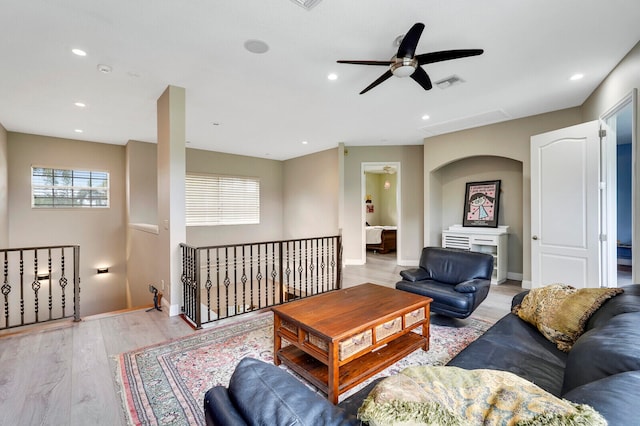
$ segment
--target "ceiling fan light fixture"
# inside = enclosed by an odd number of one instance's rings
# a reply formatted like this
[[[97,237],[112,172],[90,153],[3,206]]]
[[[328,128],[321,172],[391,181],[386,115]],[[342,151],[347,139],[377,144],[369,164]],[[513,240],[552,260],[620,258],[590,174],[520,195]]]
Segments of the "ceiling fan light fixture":
[[[391,64],[390,69],[393,75],[399,77],[407,77],[412,75],[415,71],[418,65],[416,58],[395,58],[393,64]]]

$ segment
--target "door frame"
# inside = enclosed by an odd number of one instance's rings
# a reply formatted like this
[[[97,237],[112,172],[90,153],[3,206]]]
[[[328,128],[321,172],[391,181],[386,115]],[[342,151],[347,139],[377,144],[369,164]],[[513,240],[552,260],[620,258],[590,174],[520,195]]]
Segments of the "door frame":
[[[396,204],[397,216],[396,249],[396,261],[399,263],[402,258],[401,253],[402,242],[401,231],[402,227],[401,220],[402,216],[401,195],[401,162],[361,162],[361,195],[360,199],[361,209],[361,257],[363,260],[363,264],[366,264],[366,231],[365,227],[366,217],[366,210],[364,201],[367,195],[366,188],[366,179],[365,174],[368,170],[385,166],[391,166],[395,167],[397,171],[396,186]]]
[[[615,155],[605,155],[616,150],[610,146],[611,139],[607,136],[603,150],[603,179],[605,188],[615,187],[613,191],[605,191],[603,200],[607,210],[605,217],[606,223],[602,223],[608,236],[606,243],[606,253],[603,253],[603,259],[608,267],[613,262],[614,268],[609,268],[609,278],[617,268],[617,260],[616,215],[611,213],[617,211],[615,186],[617,159]],[[640,201],[636,198],[636,176],[637,170],[636,166],[637,150],[637,90],[635,88],[605,112],[600,115],[600,121],[607,124],[622,108],[630,104],[632,109],[632,115],[631,131],[632,145],[631,149],[632,163],[631,203],[632,209],[631,217],[636,218],[636,202]],[[638,238],[636,232],[640,232],[634,219],[631,224],[632,248],[632,282],[637,282],[638,274],[637,261],[634,255]],[[604,282],[611,283],[611,277]],[[613,144],[617,143],[614,139]]]

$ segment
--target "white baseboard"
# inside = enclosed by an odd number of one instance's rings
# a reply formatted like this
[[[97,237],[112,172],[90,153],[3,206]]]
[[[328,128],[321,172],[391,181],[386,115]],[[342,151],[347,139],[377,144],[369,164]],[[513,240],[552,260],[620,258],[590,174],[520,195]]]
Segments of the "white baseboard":
[[[344,259],[344,265],[363,265],[366,263],[363,259],[359,258],[360,259]]]
[[[163,311],[168,313],[170,317],[179,315],[181,313],[179,304],[170,304],[165,297],[164,299],[163,297],[162,302]]]
[[[508,272],[507,273],[507,279],[518,281],[523,281],[523,275],[522,273]]]
[[[525,289],[531,289],[532,287],[532,282],[529,280],[523,280],[522,283],[522,288]]]

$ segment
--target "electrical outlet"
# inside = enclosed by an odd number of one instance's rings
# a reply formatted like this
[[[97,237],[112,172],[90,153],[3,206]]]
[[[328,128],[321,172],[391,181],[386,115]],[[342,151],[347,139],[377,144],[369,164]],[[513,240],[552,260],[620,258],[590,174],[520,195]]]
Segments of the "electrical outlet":
[[[161,280],[161,289],[164,290],[165,290],[165,285],[164,280]]]

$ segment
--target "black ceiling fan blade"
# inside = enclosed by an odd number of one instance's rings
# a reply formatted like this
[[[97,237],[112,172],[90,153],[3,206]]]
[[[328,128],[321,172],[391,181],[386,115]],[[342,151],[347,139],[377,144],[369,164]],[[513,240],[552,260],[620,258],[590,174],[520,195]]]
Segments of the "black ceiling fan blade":
[[[415,72],[410,77],[426,90],[430,90],[432,87],[432,83],[428,75],[425,71],[425,70],[420,67],[417,67]]]
[[[363,90],[359,94],[363,94],[375,87],[389,78],[393,75],[391,71],[387,70],[386,72],[368,86]]]
[[[390,61],[382,61],[362,60],[338,60],[337,63],[351,64],[364,65],[381,65],[388,66],[392,64],[394,62]]]
[[[481,55],[485,51],[482,49],[461,49],[457,50],[451,50],[434,52],[416,55],[417,60],[419,65],[421,65],[443,61],[473,56]]]
[[[424,29],[425,25],[421,23],[417,23],[412,26],[410,30],[406,33],[401,42],[396,56],[399,58],[411,58],[415,56],[415,51],[421,35]]]

